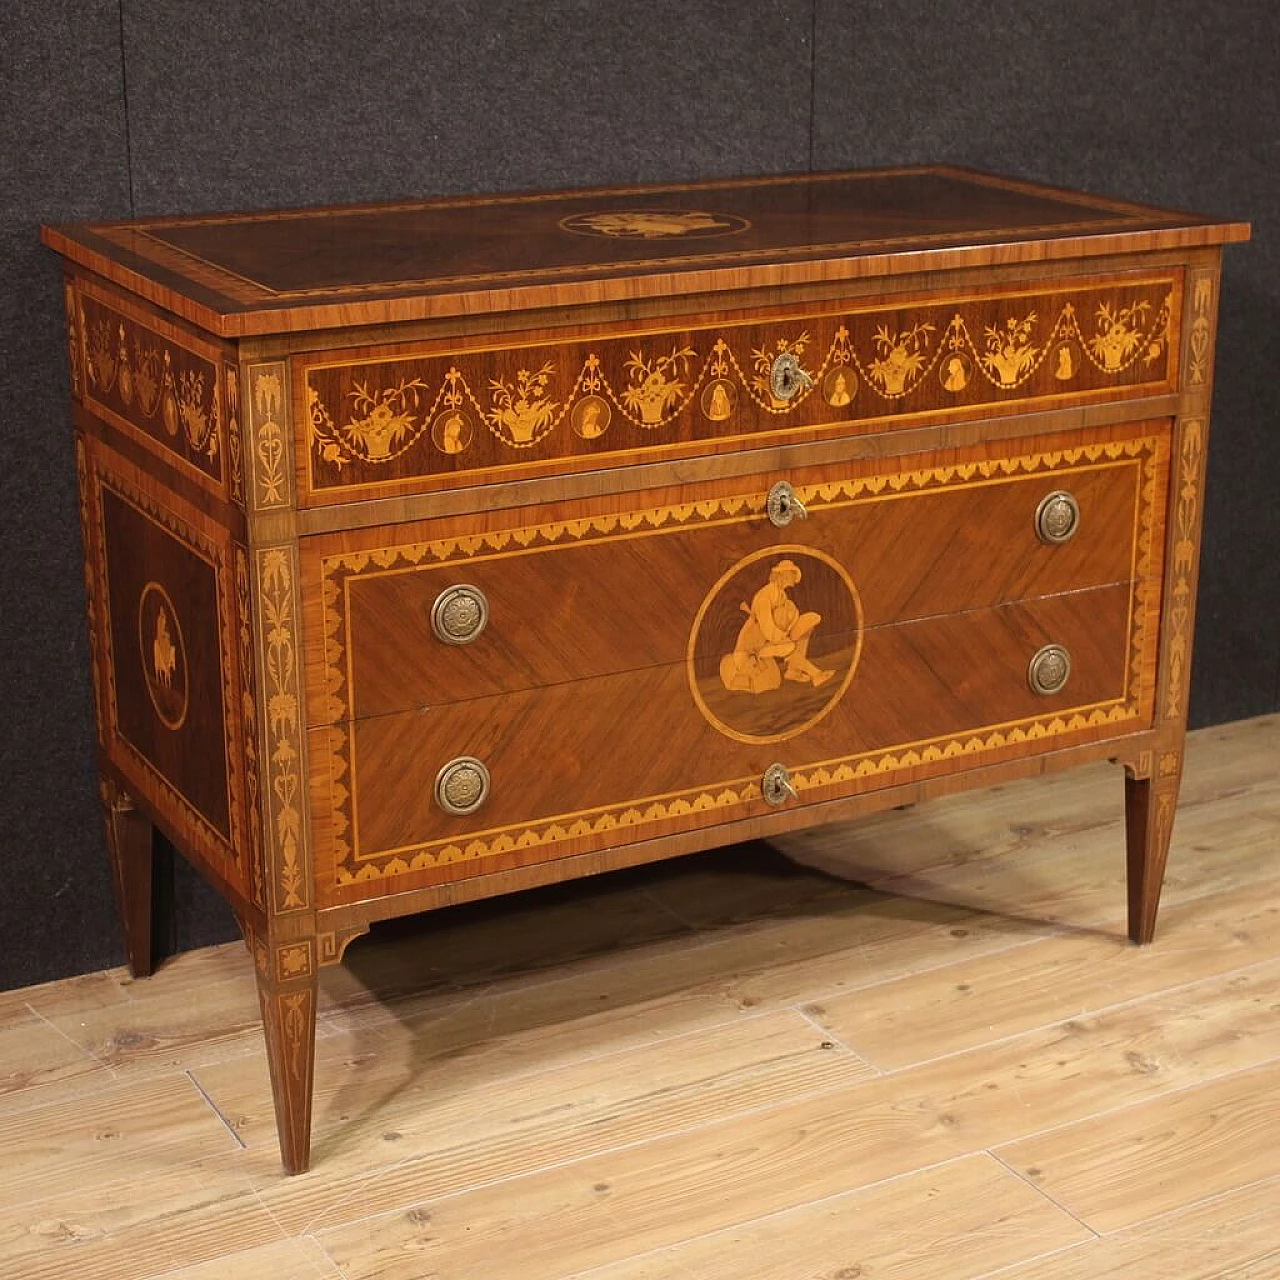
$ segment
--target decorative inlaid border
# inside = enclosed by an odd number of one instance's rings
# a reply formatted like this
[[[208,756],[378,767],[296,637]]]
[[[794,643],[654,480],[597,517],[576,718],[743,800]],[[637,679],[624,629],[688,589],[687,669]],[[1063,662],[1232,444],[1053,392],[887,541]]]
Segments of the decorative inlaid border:
[[[1191,280],[1192,320],[1189,333],[1186,381],[1190,388],[1207,386],[1212,366],[1215,275],[1211,272],[1201,272],[1193,275]]]
[[[282,361],[249,365],[247,370],[248,394],[251,489],[252,508],[257,512],[293,506],[292,462],[288,425],[290,421],[290,389],[287,365]]]
[[[73,282],[69,278],[64,285],[64,294],[68,347],[68,361],[73,399],[81,400],[83,392],[83,377],[82,370],[83,350],[80,331],[79,306]]]
[[[347,946],[353,941],[368,931],[368,925],[364,923],[356,923],[340,929],[317,933],[316,940],[319,954],[318,961],[321,966],[325,966],[340,963]]]
[[[223,379],[226,408],[228,481],[232,500],[243,510],[246,506],[244,444],[240,411],[240,393],[238,368],[229,362],[223,365]]]
[[[261,790],[262,778],[259,750],[259,726],[253,638],[250,569],[247,549],[237,543],[233,550],[237,605],[237,622],[241,692],[242,739],[244,748],[247,825],[247,846],[249,858],[249,894],[254,904],[265,912],[267,905]]]
[[[1155,523],[1159,503],[1158,478],[1169,453],[1166,437],[1156,435],[1087,444],[1010,458],[990,459],[796,487],[797,494],[810,510],[876,497],[1109,463],[1136,462],[1141,468],[1137,499],[1125,686],[1120,701],[975,729],[969,734],[922,740],[795,767],[791,776],[801,794],[958,758],[970,759],[1009,746],[1052,741],[1078,731],[1151,720],[1155,690],[1143,672],[1154,671],[1159,593],[1152,580],[1157,554]],[[631,840],[644,826],[761,801],[759,777],[744,778],[523,824],[520,828],[475,832],[464,840],[427,841],[406,850],[357,853],[348,842],[352,780],[350,724],[341,717],[314,735],[326,759],[317,762],[326,776],[336,884],[351,885],[451,863],[479,861],[513,851],[621,831]],[[321,560],[330,709],[345,712],[345,620],[338,606],[349,575],[405,572],[421,565],[516,554],[627,535],[668,532],[701,523],[759,516],[764,495],[751,494],[435,541],[331,555]]]
[[[233,680],[234,648],[228,588],[227,546],[217,539],[223,530],[211,525],[208,532],[159,502],[141,486],[142,475],[125,460],[113,455],[108,462],[95,451],[91,457],[91,499],[95,530],[96,573],[104,590],[109,579],[103,493],[106,489],[212,569],[215,582],[219,661],[224,713],[222,726],[227,790],[229,839],[120,731],[111,628],[106,617],[108,606],[105,594],[102,603],[104,623],[98,633],[101,648],[108,751],[137,782],[141,791],[159,810],[175,809],[190,823],[201,843],[228,863],[242,881],[243,871],[237,846],[238,833],[244,832],[244,818],[240,805],[238,732],[240,703]]]
[[[765,440],[780,429],[843,430],[861,424],[1092,396],[1172,391],[1175,384],[1182,289],[1177,272],[1150,278],[1121,277],[1075,285],[1058,282],[1030,290],[990,290],[938,300],[817,308],[792,315],[756,316],[703,328],[659,329],[550,340],[528,347],[477,346],[444,353],[421,352],[315,361],[299,366],[306,400],[307,491],[328,498],[555,459],[574,465],[598,465],[607,458],[744,439]],[[793,355],[808,384],[789,400],[774,395],[770,377],[774,359]],[[577,413],[588,402],[598,406],[596,431],[581,431]],[[441,437],[446,418],[458,424],[450,440]]]
[[[76,291],[82,355],[84,400],[94,413],[203,486],[224,499],[229,495],[223,469],[223,411],[220,381],[221,356],[217,348],[199,343],[158,318],[142,315],[127,303],[80,280]]]
[[[298,613],[296,547],[290,544],[258,548],[254,555],[253,587],[257,605],[259,676],[265,710],[265,767],[269,829],[274,855],[271,861],[272,895],[276,914],[284,914],[309,909],[313,897],[309,825],[304,819],[305,750],[302,719],[302,687]]]
[[[106,610],[106,602],[102,594],[104,583],[99,580],[94,566],[102,562],[94,541],[92,528],[90,475],[85,440],[77,433],[76,442],[79,505],[84,559],[83,568],[89,641],[91,683],[95,713],[95,730],[99,745],[105,748],[107,743],[107,726],[102,673],[99,659],[101,636],[98,626],[99,610]]]
[[[1195,585],[1199,548],[1199,529],[1204,463],[1206,419],[1199,417],[1182,420],[1176,492],[1173,513],[1172,559],[1169,570],[1167,621],[1169,635],[1166,661],[1164,718],[1179,719],[1184,716],[1189,684]]]

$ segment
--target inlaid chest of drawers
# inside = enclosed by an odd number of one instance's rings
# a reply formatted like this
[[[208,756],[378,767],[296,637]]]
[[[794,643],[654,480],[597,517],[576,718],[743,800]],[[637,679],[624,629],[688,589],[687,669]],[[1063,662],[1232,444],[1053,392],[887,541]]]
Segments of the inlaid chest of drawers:
[[[1221,252],[1248,227],[938,166],[931,168],[46,228],[45,241],[62,255],[102,794],[130,965],[150,971],[152,833],[159,827],[231,902],[256,963],[284,1165],[294,1173],[308,1164],[317,973],[375,920],[829,821],[938,794],[1107,758],[1125,767],[1130,934],[1151,939],[1179,783],[1187,703]]]

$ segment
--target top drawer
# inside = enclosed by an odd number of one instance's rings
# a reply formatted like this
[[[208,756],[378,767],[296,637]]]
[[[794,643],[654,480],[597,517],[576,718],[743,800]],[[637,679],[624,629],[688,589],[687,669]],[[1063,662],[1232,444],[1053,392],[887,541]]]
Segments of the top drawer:
[[[723,313],[638,327],[634,322],[520,335],[498,345],[490,338],[356,349],[294,358],[301,504],[308,506],[721,452],[773,442],[883,430],[886,426],[1162,394],[1175,389],[1182,273],[1169,270],[1026,285]]]

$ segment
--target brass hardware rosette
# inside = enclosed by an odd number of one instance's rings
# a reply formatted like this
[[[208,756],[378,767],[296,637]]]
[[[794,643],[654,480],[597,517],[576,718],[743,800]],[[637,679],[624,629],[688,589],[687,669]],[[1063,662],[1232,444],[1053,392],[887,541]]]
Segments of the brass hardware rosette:
[[[1068,650],[1060,644],[1048,644],[1039,649],[1029,663],[1027,677],[1030,688],[1037,694],[1050,695],[1058,693],[1065,687],[1071,672],[1071,659]]]
[[[453,645],[466,645],[478,638],[487,626],[489,615],[489,605],[484,593],[477,587],[465,583],[446,588],[437,597],[431,610],[431,623],[434,634],[443,643]]]
[[[1077,532],[1080,520],[1079,504],[1072,494],[1064,490],[1057,490],[1045,496],[1038,505],[1035,516],[1035,527],[1037,535],[1042,542],[1049,544],[1060,544],[1069,541]]]
[[[489,794],[491,782],[489,771],[483,762],[473,757],[463,756],[451,760],[440,770],[435,782],[434,793],[436,801],[440,808],[451,815],[464,816],[474,812],[483,805]]]

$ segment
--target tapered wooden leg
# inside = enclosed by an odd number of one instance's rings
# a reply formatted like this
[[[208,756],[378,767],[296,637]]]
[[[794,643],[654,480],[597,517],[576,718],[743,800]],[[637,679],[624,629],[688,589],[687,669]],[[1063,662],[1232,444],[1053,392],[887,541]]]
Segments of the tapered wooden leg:
[[[1126,820],[1129,935],[1135,943],[1146,944],[1153,938],[1180,783],[1180,751],[1164,755],[1161,766],[1166,772],[1151,778],[1137,778],[1126,775]]]
[[[154,964],[153,923],[154,828],[148,818],[136,808],[131,797],[112,783],[103,783],[103,804],[108,848],[112,862],[114,887],[125,940],[127,961],[131,974],[136,978],[150,976]]]
[[[316,1014],[317,980],[314,972],[306,977],[281,982],[259,969],[258,982],[282,1162],[286,1172],[292,1174],[305,1172],[309,1164]]]

